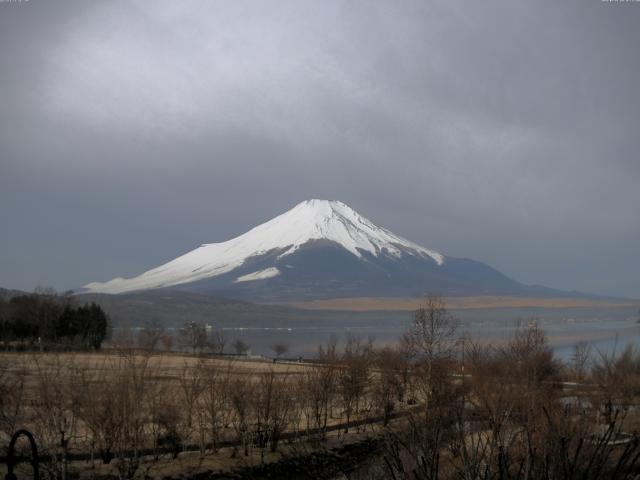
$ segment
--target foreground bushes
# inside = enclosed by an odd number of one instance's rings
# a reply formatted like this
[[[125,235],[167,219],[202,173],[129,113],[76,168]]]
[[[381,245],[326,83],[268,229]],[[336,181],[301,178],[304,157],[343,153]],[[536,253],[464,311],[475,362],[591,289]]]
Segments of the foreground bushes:
[[[418,311],[408,341],[416,353],[413,382],[424,389],[425,408],[412,410],[398,428],[386,430],[383,457],[386,475],[395,479],[613,479],[635,479],[639,476],[640,440],[637,431],[639,418],[637,407],[640,403],[640,352],[631,347],[619,355],[600,355],[583,359],[583,351],[575,355],[571,365],[565,366],[555,358],[544,333],[535,325],[517,331],[511,341],[501,346],[475,345],[467,340],[458,342],[465,358],[463,375],[452,375],[454,363],[453,347],[455,336],[451,327],[452,320],[437,299],[430,299],[427,313]],[[576,369],[576,355],[581,357]],[[561,380],[573,380],[566,384]]]

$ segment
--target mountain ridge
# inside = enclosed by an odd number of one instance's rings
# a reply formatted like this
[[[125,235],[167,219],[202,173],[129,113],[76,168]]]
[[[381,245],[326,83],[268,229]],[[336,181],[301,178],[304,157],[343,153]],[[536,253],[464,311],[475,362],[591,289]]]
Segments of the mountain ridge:
[[[93,282],[84,286],[84,292],[103,293],[124,293],[133,291],[176,286],[222,275],[244,265],[248,259],[277,251],[279,259],[295,253],[300,247],[314,240],[325,240],[337,243],[354,256],[361,259],[365,252],[377,257],[384,254],[397,257],[405,253],[432,260],[440,266],[444,261],[444,256],[437,252],[420,246],[376,225],[340,201],[312,199],[298,204],[288,211],[264,223],[233,239],[218,243],[207,243],[173,260],[130,279],[116,278],[107,282]],[[279,273],[272,270],[273,277]]]
[[[218,243],[207,243],[175,259],[132,278],[116,278],[105,283],[95,282],[86,285],[77,293],[95,293],[118,294],[166,288],[203,293],[215,293],[227,297],[260,302],[306,300],[370,296],[388,297],[421,296],[428,292],[437,292],[444,295],[538,295],[560,296],[570,293],[538,286],[528,286],[514,280],[488,265],[472,259],[451,257],[412,242],[374,223],[341,201],[312,199],[299,203],[291,209],[233,239]]]

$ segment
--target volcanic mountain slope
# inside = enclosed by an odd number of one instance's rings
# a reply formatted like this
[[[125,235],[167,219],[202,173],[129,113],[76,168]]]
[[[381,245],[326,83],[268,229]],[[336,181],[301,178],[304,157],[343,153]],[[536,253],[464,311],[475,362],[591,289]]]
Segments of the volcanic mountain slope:
[[[342,202],[322,200],[308,200],[297,205],[287,212],[229,241],[204,245],[163,265],[130,279],[119,278],[103,283],[96,282],[86,285],[81,291],[89,293],[121,293],[168,288],[224,295],[255,300],[294,300],[362,296],[419,296],[428,291],[449,295],[505,294],[510,295],[551,295],[559,293],[549,289],[522,285],[483,263],[468,259],[453,258],[416,244],[372,223]]]

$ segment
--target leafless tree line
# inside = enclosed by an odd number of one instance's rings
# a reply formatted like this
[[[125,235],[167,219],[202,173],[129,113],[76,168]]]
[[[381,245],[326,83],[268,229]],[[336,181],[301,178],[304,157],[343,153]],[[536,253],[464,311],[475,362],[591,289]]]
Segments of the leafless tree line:
[[[262,459],[266,453],[277,451],[285,433],[289,433],[287,442],[310,442],[317,446],[323,443],[330,428],[338,424],[346,431],[363,428],[361,421],[389,410],[391,392],[377,386],[377,354],[370,343],[349,339],[341,352],[333,342],[320,348],[318,364],[292,367],[262,363],[259,369],[249,370],[257,364],[195,356],[185,357],[166,356],[123,347],[115,354],[39,353],[1,356],[0,381],[1,404],[0,429],[5,441],[18,428],[27,428],[35,434],[43,457],[47,459],[42,469],[52,478],[67,478],[67,472],[77,466],[72,460],[81,458],[93,465],[101,463],[112,465],[120,478],[130,478],[139,473],[144,459],[181,455],[182,451],[197,449],[201,455],[215,455],[221,446],[231,447],[234,456],[246,456],[257,452]],[[393,378],[389,365],[385,365],[385,378]],[[356,419],[360,421],[357,427],[350,425]],[[394,386],[393,397],[400,395]]]
[[[340,436],[365,429],[378,439],[381,449],[374,454],[383,478],[406,479],[557,479],[636,478],[640,445],[636,431],[640,393],[640,353],[631,347],[618,355],[590,355],[588,346],[579,344],[567,366],[555,359],[543,331],[535,325],[518,331],[508,343],[499,346],[479,345],[457,337],[456,322],[439,298],[430,296],[415,314],[411,325],[398,346],[374,348],[373,343],[350,337],[340,349],[334,340],[319,348],[315,365],[294,366],[262,364],[262,368],[251,370],[241,361],[212,360],[204,356],[169,357],[122,347],[117,355],[47,354],[0,356],[0,430],[5,439],[18,428],[25,427],[33,431],[47,460],[43,468],[50,478],[65,478],[77,465],[69,460],[81,457],[90,464],[111,464],[120,478],[131,478],[164,456],[178,457],[183,451],[196,449],[201,456],[220,455],[219,448],[230,447],[233,456],[243,457],[281,450],[283,441],[291,452],[300,444],[304,453],[324,448],[329,432],[338,428]]]

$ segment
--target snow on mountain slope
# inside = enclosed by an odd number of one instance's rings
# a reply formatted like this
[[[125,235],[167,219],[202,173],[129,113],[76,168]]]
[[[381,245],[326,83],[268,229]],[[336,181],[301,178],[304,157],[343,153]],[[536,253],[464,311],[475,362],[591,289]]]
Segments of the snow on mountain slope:
[[[282,251],[278,257],[290,255],[311,240],[327,240],[335,242],[357,257],[362,257],[362,252],[367,252],[377,257],[382,254],[397,257],[407,254],[432,260],[438,265],[444,264],[444,256],[434,251],[424,248],[372,223],[342,202],[315,199],[303,202],[281,215],[252,229],[241,236],[222,243],[204,244],[198,248],[161,266],[130,279],[118,278],[104,283],[96,282],[85,285],[85,291],[96,293],[118,293],[166,287],[189,283],[227,273],[242,265],[246,260],[275,250]],[[258,272],[236,279],[248,281],[278,275],[274,270]]]
[[[274,277],[280,274],[280,271],[275,267],[270,267],[263,270],[258,271],[238,277],[235,281],[236,283],[241,282],[245,282],[249,281],[260,280]]]

